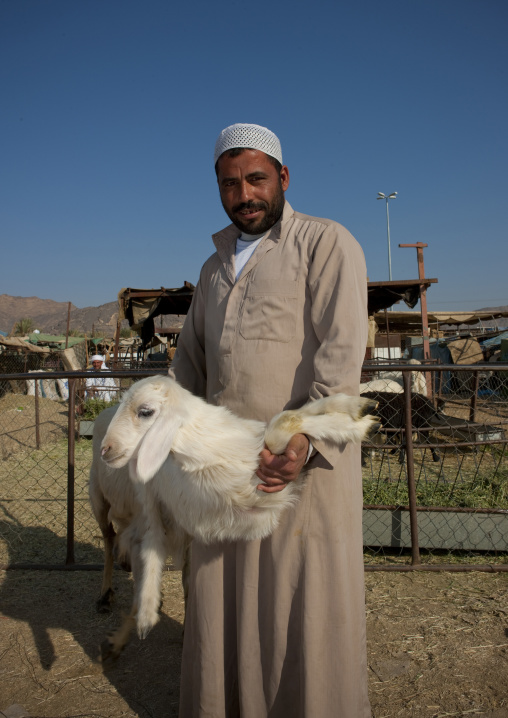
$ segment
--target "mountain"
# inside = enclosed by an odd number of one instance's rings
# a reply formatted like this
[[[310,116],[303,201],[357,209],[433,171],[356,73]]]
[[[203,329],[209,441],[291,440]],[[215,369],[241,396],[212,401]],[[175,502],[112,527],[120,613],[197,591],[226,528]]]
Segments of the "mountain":
[[[0,296],[0,331],[10,333],[16,323],[23,318],[31,318],[34,322],[34,327],[42,333],[57,335],[66,335],[69,303],[31,297],[15,297],[4,294]],[[94,330],[96,336],[102,336],[108,338],[114,337],[116,331],[118,312],[118,302],[114,301],[95,307],[78,308],[71,304],[70,309],[70,330],[75,329],[90,336]],[[182,318],[175,315],[167,315],[155,319],[156,328],[162,327],[167,328],[181,325]],[[121,328],[129,328],[128,320],[122,320]]]
[[[31,318],[34,322],[34,327],[42,333],[58,335],[65,334],[67,327],[69,302],[58,302],[48,299],[41,299],[37,297],[15,297],[4,294],[0,296],[0,330],[10,332],[18,321],[23,318]],[[116,329],[118,310],[118,303],[115,301],[95,307],[77,308],[71,302],[70,309],[70,329],[75,329],[91,335],[93,328],[96,334],[113,337]],[[124,326],[128,326],[127,321]]]

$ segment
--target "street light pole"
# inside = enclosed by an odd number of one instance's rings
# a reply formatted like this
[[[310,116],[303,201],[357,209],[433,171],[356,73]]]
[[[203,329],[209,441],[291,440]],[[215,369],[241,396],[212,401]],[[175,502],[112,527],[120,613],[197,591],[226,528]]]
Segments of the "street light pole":
[[[386,203],[387,230],[388,252],[388,260],[389,276],[389,280],[392,281],[391,258],[390,230],[389,223],[389,210],[388,205],[389,199],[395,199],[397,195],[397,191],[387,195],[381,192],[378,192],[378,196],[377,199],[385,199]]]

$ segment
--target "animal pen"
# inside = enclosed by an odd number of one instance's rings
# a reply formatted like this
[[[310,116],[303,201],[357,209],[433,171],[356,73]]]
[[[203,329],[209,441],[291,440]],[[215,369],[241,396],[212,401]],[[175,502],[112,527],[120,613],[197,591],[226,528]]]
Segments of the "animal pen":
[[[365,570],[474,570],[508,571],[508,463],[506,453],[508,413],[508,364],[438,365],[434,363],[415,365],[402,362],[383,366],[383,371],[403,377],[403,394],[383,394],[387,403],[400,404],[402,420],[395,426],[385,425],[379,434],[362,447],[364,500],[363,522]],[[92,453],[89,432],[84,431],[83,413],[87,401],[85,385],[89,372],[53,372],[0,374],[0,568],[94,570],[102,568],[102,539],[89,505],[87,486]],[[410,381],[418,371],[423,373],[431,390],[428,401],[440,407],[436,417],[418,416]],[[116,382],[116,399],[137,379],[160,372],[113,371],[108,375]],[[68,382],[68,399],[59,398],[48,390],[62,380]],[[372,366],[365,366],[363,371],[372,373]]]

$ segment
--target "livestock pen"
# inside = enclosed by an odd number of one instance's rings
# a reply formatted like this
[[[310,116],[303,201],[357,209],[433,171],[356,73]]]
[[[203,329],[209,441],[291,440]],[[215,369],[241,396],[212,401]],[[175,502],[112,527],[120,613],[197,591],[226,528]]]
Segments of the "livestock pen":
[[[506,367],[487,375],[482,367],[448,368],[450,374],[439,391],[439,370],[431,370],[437,388],[433,399],[446,401],[441,411],[457,420],[446,428],[420,427],[420,437],[414,437],[408,423],[395,429],[385,426],[376,440],[364,446],[364,519],[369,687],[373,718],[442,718],[446,716],[481,715],[487,718],[508,718],[506,694],[508,622],[506,552],[497,546],[491,523],[478,535],[478,526],[471,528],[468,519],[495,521],[507,515],[505,423],[508,400]],[[115,666],[106,671],[96,660],[104,635],[120,624],[120,614],[130,606],[132,588],[129,576],[121,570],[115,573],[116,602],[112,614],[96,614],[95,601],[99,593],[103,555],[100,534],[89,508],[87,487],[92,445],[82,417],[98,411],[102,404],[86,405],[83,383],[87,374],[53,374],[68,383],[69,398],[49,399],[48,373],[40,374],[32,395],[26,395],[26,374],[1,376],[8,388],[0,398],[1,563],[6,570],[0,574],[0,673],[0,711],[17,702],[35,716],[83,715],[148,718],[178,715],[179,669],[182,643],[183,597],[179,575],[170,570],[163,574],[163,603],[160,622],[145,641],[135,638]],[[441,533],[445,548],[428,542],[429,523],[421,517],[450,517],[454,520],[446,526],[433,524],[433,542]],[[120,393],[143,373],[112,372]],[[430,444],[438,446],[439,461],[433,461]],[[399,463],[401,441],[407,449],[403,463]],[[411,527],[416,527],[417,544],[413,545]],[[491,575],[463,569],[490,570]],[[492,541],[478,548],[479,539]],[[405,401],[411,398],[407,381]]]
[[[398,372],[404,379],[404,393],[393,396],[393,402],[403,402],[402,421],[396,426],[384,425],[379,436],[363,446],[364,522],[365,565],[367,570],[437,569],[450,564],[455,570],[473,567],[484,570],[505,570],[508,566],[508,463],[506,453],[506,426],[508,422],[508,365],[417,366],[400,363],[389,366],[390,373]],[[95,413],[106,404],[85,397],[84,385],[88,372],[54,372],[0,375],[0,386],[4,387],[0,402],[0,539],[0,566],[81,569],[100,567],[102,548],[98,530],[89,507],[87,486],[92,444],[84,421],[85,411]],[[411,372],[424,372],[434,393],[426,401],[436,404],[440,422],[422,420],[412,409]],[[136,380],[153,372],[116,371],[109,374],[117,382],[117,397]],[[59,398],[47,389],[49,380],[68,385],[67,398]],[[31,382],[32,394],[26,394],[27,382]]]

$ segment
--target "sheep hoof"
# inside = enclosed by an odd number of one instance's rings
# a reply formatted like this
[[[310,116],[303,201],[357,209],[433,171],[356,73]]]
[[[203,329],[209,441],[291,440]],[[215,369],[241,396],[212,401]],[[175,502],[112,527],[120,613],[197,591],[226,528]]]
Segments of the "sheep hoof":
[[[370,426],[370,427],[367,433],[367,437],[369,437],[373,436],[379,432],[382,428],[382,424],[380,422],[376,421]]]
[[[107,638],[101,643],[100,648],[100,655],[99,659],[104,667],[110,667],[116,662],[119,657],[121,652],[110,639]]]
[[[360,409],[360,418],[375,411],[378,406],[378,402],[369,399],[365,399],[363,404]]]
[[[114,591],[110,588],[97,600],[96,605],[97,611],[100,613],[111,613],[111,604],[114,597]]]

